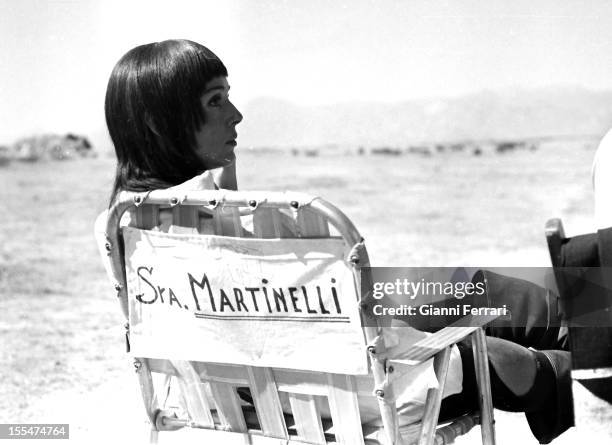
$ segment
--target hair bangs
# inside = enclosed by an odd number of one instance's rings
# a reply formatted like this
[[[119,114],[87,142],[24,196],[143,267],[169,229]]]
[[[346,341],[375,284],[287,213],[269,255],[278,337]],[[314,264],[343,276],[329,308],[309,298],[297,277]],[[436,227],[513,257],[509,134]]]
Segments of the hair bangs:
[[[186,40],[180,41],[180,68],[176,73],[178,78],[177,81],[183,86],[184,98],[184,102],[187,124],[193,135],[205,121],[203,108],[200,99],[208,83],[215,78],[220,77],[227,77],[228,73],[226,68],[222,61],[211,51],[207,48],[194,42]],[[190,143],[195,144],[194,139]]]

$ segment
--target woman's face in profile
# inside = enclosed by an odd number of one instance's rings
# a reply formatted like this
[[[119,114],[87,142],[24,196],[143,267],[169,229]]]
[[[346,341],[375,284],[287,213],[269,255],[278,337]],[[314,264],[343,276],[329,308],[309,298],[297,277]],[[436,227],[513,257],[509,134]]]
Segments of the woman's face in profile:
[[[237,144],[236,140],[237,136],[236,125],[243,119],[241,114],[229,99],[229,86],[226,77],[220,76],[208,82],[200,99],[204,110],[205,122],[195,134],[196,144],[196,153],[204,163],[207,169],[227,166],[234,162],[235,158],[234,150]]]

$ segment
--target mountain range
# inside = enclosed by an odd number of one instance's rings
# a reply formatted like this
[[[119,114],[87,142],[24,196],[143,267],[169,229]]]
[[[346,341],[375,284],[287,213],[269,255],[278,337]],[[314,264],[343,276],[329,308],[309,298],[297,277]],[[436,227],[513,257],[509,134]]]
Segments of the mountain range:
[[[239,127],[240,145],[248,147],[287,147],[316,146],[333,144],[344,146],[404,145],[412,143],[444,141],[494,139],[518,139],[557,136],[599,136],[612,126],[612,91],[596,91],[575,87],[548,87],[537,89],[512,89],[496,91],[485,91],[452,98],[421,99],[391,103],[353,102],[316,106],[301,106],[280,99],[264,97],[253,100],[242,110],[245,118]]]

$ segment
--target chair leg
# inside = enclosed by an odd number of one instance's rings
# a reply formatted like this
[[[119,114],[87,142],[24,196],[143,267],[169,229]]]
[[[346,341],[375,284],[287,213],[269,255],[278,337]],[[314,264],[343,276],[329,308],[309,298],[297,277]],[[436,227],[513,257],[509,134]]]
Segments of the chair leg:
[[[147,358],[134,358],[134,364],[137,375],[146,412],[150,422],[154,427],[155,423],[155,415],[157,408],[157,399],[152,377]]]
[[[434,367],[438,383],[438,387],[429,389],[427,395],[420,434],[419,433],[418,445],[431,445],[434,443],[436,427],[438,422],[440,408],[447,374],[449,365],[451,351],[451,347],[447,347],[436,355],[434,361]]]
[[[149,437],[149,444],[156,445],[154,444],[158,444],[159,438],[159,432],[152,424]]]
[[[494,417],[493,408],[487,350],[486,337],[483,329],[478,329],[472,335],[472,343],[475,369],[479,396],[482,442],[486,445],[495,445]]]
[[[145,408],[151,428],[149,436],[149,444],[158,444],[158,432],[155,421],[155,415],[158,403],[152,376],[149,366],[148,360],[145,358],[137,358],[133,360],[138,379]]]

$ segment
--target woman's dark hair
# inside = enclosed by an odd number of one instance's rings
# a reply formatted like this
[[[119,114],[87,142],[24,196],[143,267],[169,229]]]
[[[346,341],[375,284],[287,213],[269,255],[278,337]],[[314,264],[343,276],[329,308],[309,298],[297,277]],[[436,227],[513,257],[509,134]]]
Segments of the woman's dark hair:
[[[177,185],[207,169],[195,153],[195,133],[204,122],[205,118],[200,99],[206,84],[215,77],[227,76],[227,69],[214,53],[202,45],[188,40],[168,40],[161,42],[142,45],[132,49],[121,58],[112,71],[107,88],[105,102],[106,121],[117,157],[117,167],[111,198],[111,204],[120,190],[145,191]]]

